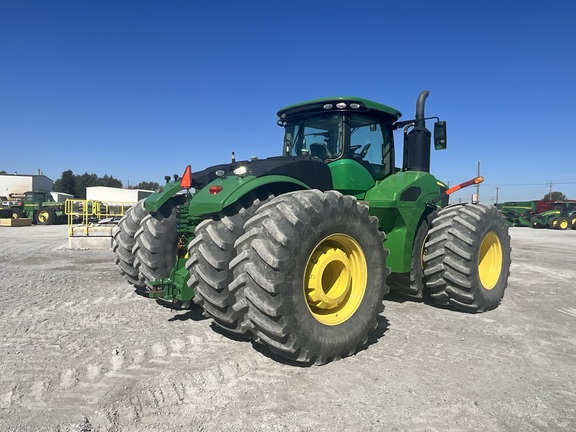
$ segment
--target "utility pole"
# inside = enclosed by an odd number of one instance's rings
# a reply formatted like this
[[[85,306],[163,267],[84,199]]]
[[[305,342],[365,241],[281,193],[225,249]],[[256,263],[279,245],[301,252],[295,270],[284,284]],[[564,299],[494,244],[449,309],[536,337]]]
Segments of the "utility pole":
[[[476,186],[476,202],[480,202],[480,184],[479,182]],[[480,160],[478,160],[478,165],[477,172],[478,170],[477,176],[480,177]]]
[[[549,200],[551,200],[552,188],[552,183],[550,180],[549,185]]]
[[[496,189],[496,202],[494,203],[498,204],[498,197],[499,187],[494,188]]]

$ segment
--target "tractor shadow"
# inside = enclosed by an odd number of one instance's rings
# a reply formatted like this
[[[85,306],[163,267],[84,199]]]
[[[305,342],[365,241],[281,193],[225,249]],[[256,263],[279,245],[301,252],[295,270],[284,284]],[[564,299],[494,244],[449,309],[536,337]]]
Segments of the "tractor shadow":
[[[178,314],[177,314],[167,320],[170,322],[191,320],[196,321],[203,321],[209,319],[203,315],[203,311],[198,305],[194,305],[187,309],[179,308],[172,308],[161,302],[158,303],[162,304],[165,308],[166,307],[175,311],[173,312],[183,312]]]
[[[445,305],[439,304],[431,297],[430,297],[429,293],[425,290],[422,298],[415,297],[397,292],[391,291],[384,297],[384,301],[388,301],[401,304],[406,302],[411,303],[420,303],[433,308],[443,310],[454,312],[465,313],[471,313],[460,309],[450,304]]]
[[[166,309],[172,310],[175,312],[182,312],[168,319],[168,321],[185,321],[187,320],[200,321],[209,319],[203,315],[203,311],[201,307],[191,302],[181,303],[183,302],[175,302],[158,298],[153,299],[149,297],[148,293],[138,289],[134,289],[135,294],[150,300],[154,300],[156,304]]]
[[[377,327],[369,333],[368,336],[367,342],[359,347],[350,357],[352,357],[367,349],[372,345],[378,342],[385,334],[389,327],[389,322],[383,315],[377,315]],[[293,361],[280,356],[270,351],[267,346],[253,341],[251,341],[254,349],[264,356],[274,361],[291,367],[308,368],[316,365],[313,361],[305,363]],[[326,365],[334,361],[340,361],[342,360],[329,359],[327,362],[318,366]],[[237,340],[249,341],[245,339],[239,339]],[[223,334],[231,337],[224,332]]]
[[[407,302],[412,303],[421,303],[429,306],[438,307],[442,307],[433,301],[435,300],[430,297],[428,293],[424,292],[422,298],[414,297],[404,294],[393,291],[391,291],[384,297],[384,301],[390,301],[396,303],[403,303]]]

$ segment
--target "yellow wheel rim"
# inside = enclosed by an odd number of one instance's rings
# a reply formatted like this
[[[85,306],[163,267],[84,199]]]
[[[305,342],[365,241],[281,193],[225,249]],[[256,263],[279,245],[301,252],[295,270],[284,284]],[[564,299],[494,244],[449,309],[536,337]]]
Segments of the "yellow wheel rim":
[[[480,249],[478,268],[480,281],[485,289],[489,290],[493,289],[499,280],[502,268],[503,260],[502,246],[499,237],[491,230],[483,239]]]
[[[47,221],[49,219],[49,215],[47,211],[41,211],[38,213],[37,220],[43,223]]]
[[[307,261],[304,279],[304,292],[307,304],[310,311],[315,319],[325,325],[338,325],[349,319],[357,310],[365,294],[367,282],[367,262],[361,247],[353,238],[344,234],[334,234],[327,237],[316,246]]]
[[[568,225],[568,221],[565,219],[564,219],[559,222],[559,227],[564,230],[565,229],[567,229]]]
[[[420,253],[421,264],[421,268],[424,270],[426,269],[425,258],[425,245],[428,240],[429,235],[427,233],[422,243]]]
[[[12,214],[12,218],[15,219],[19,219],[20,217],[18,213],[13,212]]]

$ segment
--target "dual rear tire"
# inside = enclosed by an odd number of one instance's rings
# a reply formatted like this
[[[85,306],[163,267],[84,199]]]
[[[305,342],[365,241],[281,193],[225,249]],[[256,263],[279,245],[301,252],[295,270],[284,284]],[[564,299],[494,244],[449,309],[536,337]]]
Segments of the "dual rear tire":
[[[426,245],[425,263],[426,267],[424,272],[427,279],[426,285],[429,290],[431,298],[438,304],[469,312],[482,312],[496,308],[500,303],[505,291],[509,274],[511,249],[508,229],[495,207],[482,204],[468,204],[447,207],[441,210],[433,222]]]
[[[143,218],[148,214],[144,207],[144,200],[141,200],[133,206],[129,208],[113,230],[113,250],[116,258],[115,262],[120,272],[130,284],[134,286],[137,291],[146,291],[146,285],[140,281],[138,269],[134,266],[135,256],[133,251],[136,241],[135,237]]]

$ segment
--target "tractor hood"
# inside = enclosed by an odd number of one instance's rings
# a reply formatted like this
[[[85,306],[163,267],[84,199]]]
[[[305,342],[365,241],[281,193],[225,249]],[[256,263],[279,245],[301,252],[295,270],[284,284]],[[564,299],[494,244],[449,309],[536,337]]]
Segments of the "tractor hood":
[[[267,158],[233,162],[226,164],[219,164],[191,174],[191,184],[196,192],[192,201],[198,212],[207,213],[217,212],[245,194],[259,188],[267,189],[277,187],[282,184],[291,184],[298,189],[311,189],[328,190],[333,189],[331,172],[327,165],[317,158],[306,156],[280,156]],[[146,199],[144,203],[145,208],[151,212],[158,211],[163,204],[183,190],[179,179],[164,185]],[[219,189],[216,193],[208,191],[208,186]],[[273,193],[281,192],[276,190],[269,190]]]
[[[300,181],[308,185],[312,188],[316,188],[322,190],[332,189],[332,181],[329,168],[321,161],[316,158],[310,157],[300,157],[280,156],[263,159],[255,159],[248,161],[241,161],[212,166],[201,171],[192,174],[192,185],[195,189],[200,190],[210,183],[219,178],[226,177],[242,177],[249,176],[260,177],[270,175],[279,175],[291,177]],[[217,176],[216,171],[223,171],[224,175]]]

